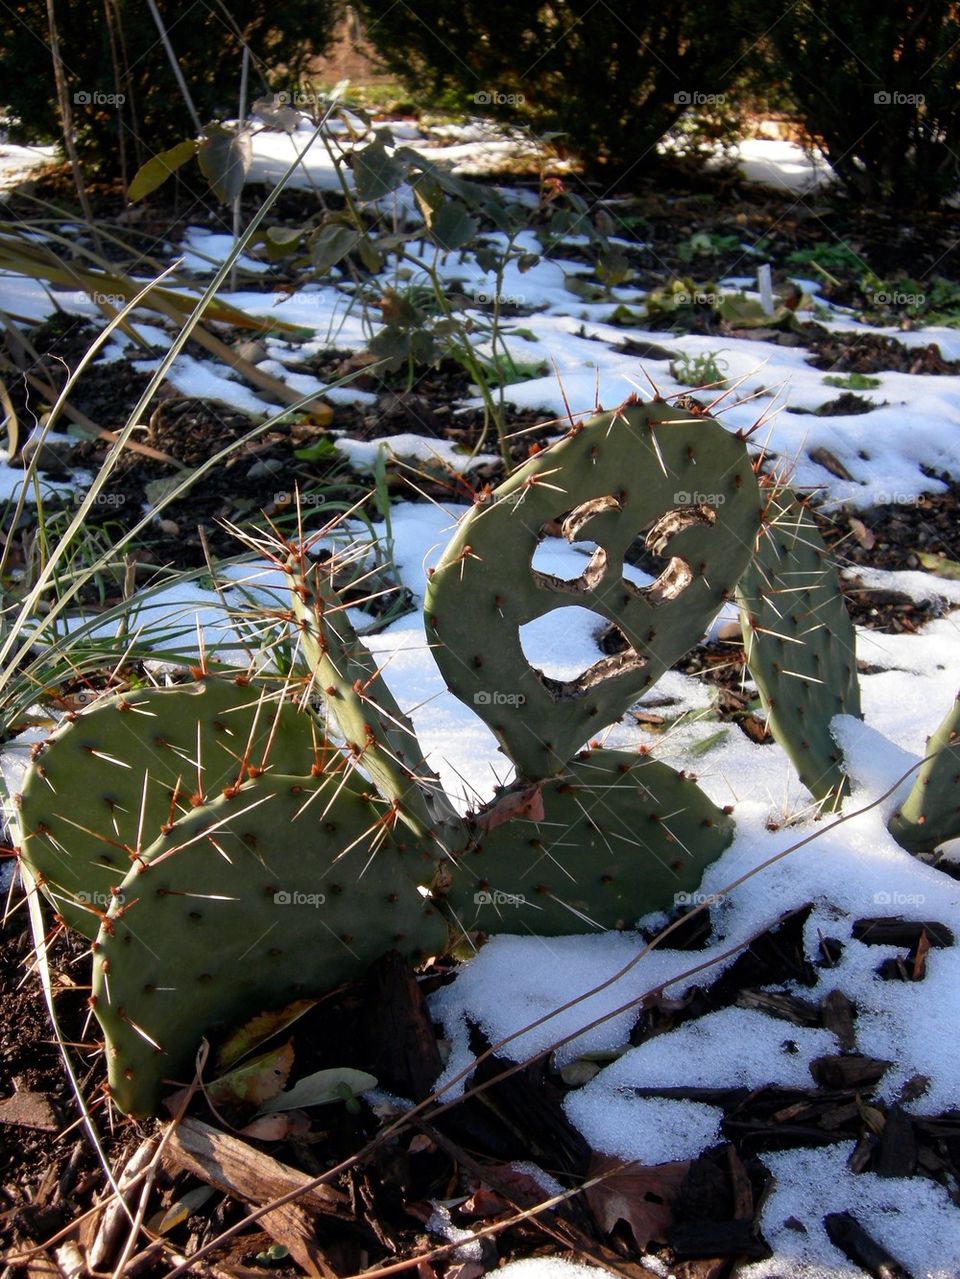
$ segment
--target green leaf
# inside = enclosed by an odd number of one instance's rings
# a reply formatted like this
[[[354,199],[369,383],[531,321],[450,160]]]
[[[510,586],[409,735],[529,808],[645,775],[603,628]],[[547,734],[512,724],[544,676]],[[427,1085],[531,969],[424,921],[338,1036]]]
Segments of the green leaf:
[[[433,237],[443,249],[451,251],[461,248],[474,238],[479,227],[479,220],[470,215],[465,207],[455,201],[447,201],[434,216],[430,228]]]
[[[358,198],[364,201],[378,200],[396,190],[402,183],[406,175],[406,167],[388,154],[380,139],[353,153],[349,161],[353,170]]]
[[[266,231],[266,238],[269,243],[283,249],[296,245],[302,237],[304,232],[302,227],[295,227],[273,226]]]
[[[602,301],[608,298],[608,290],[580,275],[565,275],[564,280],[564,288],[575,296],[589,302]]]
[[[299,449],[294,450],[294,456],[300,460],[307,461],[332,461],[339,456],[338,451],[334,443],[328,439],[322,438],[314,443]]]
[[[290,1089],[268,1100],[260,1109],[261,1114],[325,1104],[343,1100],[346,1095],[354,1096],[377,1086],[377,1078],[365,1072],[345,1067],[318,1071],[300,1080]],[[345,1085],[348,1095],[342,1091]]]
[[[370,237],[365,235],[361,238],[357,247],[358,254],[365,269],[372,273],[378,272],[382,267],[383,257]]]
[[[147,482],[144,487],[145,498],[150,507],[155,510],[162,503],[164,499],[186,479],[193,474],[193,470],[183,470],[174,475],[164,476]]]
[[[203,173],[217,197],[225,204],[232,204],[241,191],[252,160],[252,148],[249,133],[241,129],[228,129],[218,125],[212,125],[207,127],[198,147],[197,158]]]
[[[312,237],[310,247],[311,259],[318,272],[324,273],[341,261],[358,246],[360,239],[358,232],[353,228],[343,224],[332,223],[324,226]]]
[[[139,168],[128,188],[127,197],[130,202],[139,201],[154,191],[161,185],[180,167],[197,153],[198,143],[193,139],[187,139],[169,149],[154,156]]]
[[[687,753],[695,758],[701,757],[725,740],[729,732],[728,728],[722,728],[687,747]]]
[[[915,551],[917,558],[924,569],[948,580],[960,580],[960,563],[929,552]]]
[[[855,372],[845,376],[837,375],[826,375],[823,380],[825,384],[842,389],[856,391],[874,389],[881,385],[881,379]]]
[[[443,193],[438,183],[431,177],[427,175],[420,175],[413,184],[414,198],[428,228],[432,226],[433,218],[437,211],[442,207],[444,200]]]
[[[536,253],[523,253],[517,260],[517,268],[520,273],[524,274],[534,267],[538,265],[541,259],[540,255]]]

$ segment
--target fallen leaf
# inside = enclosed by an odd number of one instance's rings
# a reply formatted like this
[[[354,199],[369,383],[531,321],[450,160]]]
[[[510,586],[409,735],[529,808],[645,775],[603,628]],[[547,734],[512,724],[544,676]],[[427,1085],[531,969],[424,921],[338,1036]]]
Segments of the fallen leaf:
[[[287,1080],[294,1061],[294,1053],[291,1040],[287,1043],[249,1060],[208,1085],[206,1091],[215,1105],[230,1104],[251,1104],[259,1106],[273,1098],[282,1090]]]
[[[496,1192],[485,1186],[480,1186],[460,1207],[460,1211],[463,1215],[479,1218],[495,1217],[510,1209],[510,1203]]]
[[[184,1194],[168,1208],[157,1213],[146,1222],[147,1228],[155,1234],[165,1234],[186,1220],[215,1193],[213,1186],[202,1185]]]
[[[819,465],[838,478],[847,481],[853,481],[854,477],[839,459],[823,446],[808,450],[808,456],[814,463]]]
[[[240,1135],[254,1140],[277,1141],[292,1137],[305,1136],[311,1131],[310,1117],[302,1111],[293,1110],[288,1112],[260,1116],[238,1131]]]
[[[912,981],[922,981],[926,973],[926,960],[930,945],[929,939],[925,929],[923,929],[918,940],[912,971]]]
[[[257,1014],[231,1034],[221,1047],[217,1056],[218,1069],[227,1070],[268,1039],[286,1029],[316,1004],[316,1000],[304,999],[290,1003],[280,1010]]]
[[[950,580],[960,580],[960,563],[929,552],[916,551],[915,553],[922,567],[928,571]]]
[[[848,525],[855,539],[861,547],[867,550],[872,550],[876,543],[876,537],[866,526],[861,520],[853,516],[848,516]]]
[[[614,1172],[585,1192],[589,1207],[598,1225],[607,1234],[612,1233],[619,1221],[624,1221],[631,1231],[638,1248],[644,1252],[652,1240],[665,1242],[667,1229],[673,1222],[673,1209],[690,1166],[690,1160],[648,1167],[638,1163],[627,1164],[621,1172]],[[587,1174],[592,1178],[617,1167],[623,1162],[615,1158],[595,1156]]]
[[[350,1068],[333,1068],[316,1072],[301,1079],[289,1090],[273,1096],[261,1106],[260,1115],[289,1109],[329,1104],[344,1100],[347,1095],[352,1097],[377,1086],[377,1079],[368,1073]]]

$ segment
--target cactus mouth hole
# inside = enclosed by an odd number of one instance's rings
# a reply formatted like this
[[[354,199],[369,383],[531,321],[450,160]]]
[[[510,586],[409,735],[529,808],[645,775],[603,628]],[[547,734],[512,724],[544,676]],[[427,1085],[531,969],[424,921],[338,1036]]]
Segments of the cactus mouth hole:
[[[583,696],[608,679],[645,666],[646,660],[624,639],[623,649],[612,653],[601,648],[599,638],[607,624],[606,619],[589,609],[581,606],[572,605],[553,609],[519,628],[521,647],[534,675],[555,701],[573,700]],[[565,636],[567,642],[564,647],[574,649],[580,658],[565,659],[557,650],[557,634]]]

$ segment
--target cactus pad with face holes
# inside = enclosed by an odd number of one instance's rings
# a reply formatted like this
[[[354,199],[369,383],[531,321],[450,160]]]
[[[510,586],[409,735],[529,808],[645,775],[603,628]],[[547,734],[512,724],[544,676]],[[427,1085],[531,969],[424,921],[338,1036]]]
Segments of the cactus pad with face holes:
[[[93,1008],[105,1034],[111,1096],[124,1111],[141,1115],[156,1109],[163,1079],[190,1080],[201,1036],[255,1013],[324,991],[362,974],[366,966],[391,947],[414,959],[442,951],[448,934],[444,920],[416,888],[417,856],[391,841],[384,821],[390,809],[346,788],[342,769],[320,780],[264,775],[182,819],[128,874],[94,944]]]
[[[526,463],[462,520],[429,582],[425,602],[427,634],[448,687],[490,726],[522,777],[534,779],[555,775],[586,740],[614,721],[699,639],[748,563],[759,522],[759,490],[744,443],[708,417],[657,402],[628,404],[592,419]],[[620,630],[626,650],[600,660],[572,681],[554,680],[529,663],[522,648],[520,628],[537,618],[569,605],[583,605]],[[541,540],[561,520],[564,538],[597,545],[580,578],[567,582],[533,568],[533,557]],[[624,561],[639,535],[647,552],[661,559],[663,571],[653,584],[640,588],[624,576]]]
[[[733,820],[709,800],[693,778],[637,753],[598,750],[581,753],[559,776],[540,783],[536,814],[519,815],[483,831],[485,813],[475,815],[475,841],[459,859],[440,865],[438,885],[456,929],[463,933],[527,933],[544,936],[633,927],[642,915],[679,906],[697,888],[705,868],[731,843]],[[503,805],[502,795],[492,806]]]
[[[159,836],[162,827],[259,769],[305,775],[323,758],[321,728],[316,719],[265,686],[212,675],[194,684],[136,691],[103,700],[56,730],[41,748],[25,780],[19,808],[22,856],[66,922],[91,938],[132,862]]]
[[[901,846],[912,854],[932,854],[947,840],[960,837],[960,694],[948,713],[927,743],[925,755],[931,757],[921,766],[909,795],[889,823],[888,829]]]
[[[804,786],[828,809],[838,806],[847,788],[841,752],[829,729],[834,714],[861,716],[854,627],[841,594],[837,572],[811,514],[788,487],[771,488],[757,551],[737,588],[747,664],[766,711],[771,732],[790,757]]]

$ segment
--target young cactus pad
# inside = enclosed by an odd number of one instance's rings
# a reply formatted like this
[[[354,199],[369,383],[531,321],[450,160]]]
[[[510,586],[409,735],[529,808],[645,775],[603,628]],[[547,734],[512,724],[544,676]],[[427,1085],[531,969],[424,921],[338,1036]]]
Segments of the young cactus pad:
[[[913,786],[905,801],[888,824],[890,832],[902,847],[912,854],[930,854],[948,840],[960,837],[960,693],[948,713],[928,742],[925,754],[929,757],[919,770]]]
[[[812,516],[790,488],[769,488],[769,501],[757,550],[737,589],[747,665],[761,696],[771,732],[790,757],[804,786],[826,807],[838,806],[847,788],[841,753],[830,731],[830,720],[839,713],[860,717],[860,698],[856,664],[854,627],[841,594],[838,574]]]
[[[491,727],[522,778],[539,779],[555,775],[587,739],[615,720],[699,639],[746,567],[759,525],[759,492],[745,444],[710,418],[660,402],[630,402],[572,429],[561,441],[532,458],[462,520],[430,580],[425,602],[428,636],[447,686]],[[586,607],[617,627],[627,643],[625,652],[603,658],[573,680],[558,682],[529,664],[521,644],[520,627],[554,610],[573,605]],[[532,563],[539,542],[559,520],[566,540],[597,545],[581,577],[568,582],[536,570]],[[640,534],[646,550],[665,562],[654,584],[640,588],[624,577],[624,561]]]
[[[292,582],[292,603],[300,629],[302,650],[355,762],[372,778],[384,796],[397,806],[398,814],[419,836],[431,835],[450,847],[461,843],[464,833],[461,821],[443,791],[440,780],[426,762],[412,725],[395,701],[372,656],[354,630],[341,597],[332,583],[332,563],[313,565],[295,559],[286,566]]]
[[[517,816],[484,832],[485,813],[475,815],[476,839],[457,862],[440,867],[441,889],[458,930],[469,933],[521,932],[547,936],[599,930],[632,928],[648,912],[672,909],[699,885],[704,869],[728,847],[733,835],[733,820],[709,800],[693,778],[637,753],[598,750],[581,753],[560,776],[541,783],[527,810],[542,802],[542,812]]]
[[[126,1113],[147,1114],[156,1108],[163,1079],[189,1080],[201,1036],[250,1015],[357,977],[385,950],[394,947],[413,959],[440,952],[447,942],[447,927],[433,905],[416,889],[416,874],[421,865],[414,851],[403,852],[387,835],[389,811],[346,788],[342,769],[320,780],[263,775],[184,818],[137,861],[124,880],[94,943],[93,1008],[105,1034],[111,1096]]]
[[[196,683],[135,691],[101,701],[57,729],[43,745],[26,778],[20,801],[21,856],[67,923],[94,938],[114,888],[122,882],[135,858],[160,835],[161,827],[260,769],[300,775],[309,774],[317,762],[321,729],[316,720],[263,685],[211,675]]]

